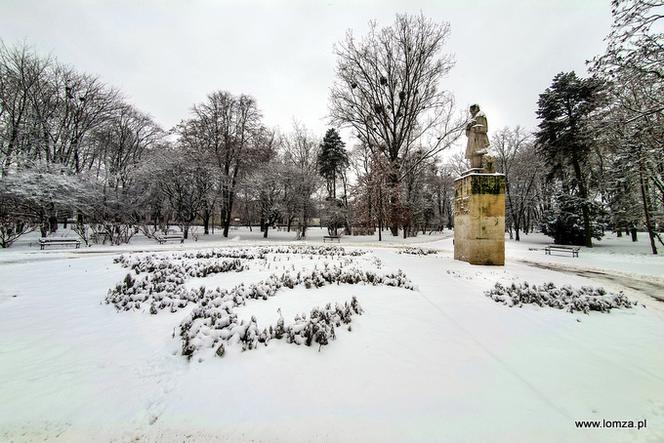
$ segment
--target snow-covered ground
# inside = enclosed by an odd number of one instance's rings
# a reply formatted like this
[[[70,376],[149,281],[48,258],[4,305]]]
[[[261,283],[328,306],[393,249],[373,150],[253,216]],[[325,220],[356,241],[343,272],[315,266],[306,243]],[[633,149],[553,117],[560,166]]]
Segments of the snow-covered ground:
[[[352,318],[352,331],[337,327],[337,339],[321,349],[273,341],[266,347],[244,352],[232,345],[221,359],[210,348],[196,353],[190,361],[181,355],[177,328],[192,306],[173,313],[166,309],[153,316],[145,309],[119,312],[104,301],[108,290],[121,281],[129,270],[112,261],[121,253],[184,251],[232,246],[248,247],[287,244],[322,245],[323,230],[311,229],[307,242],[293,242],[294,233],[273,231],[266,242],[258,232],[238,228],[227,241],[217,235],[181,244],[160,245],[138,236],[127,246],[38,251],[33,234],[0,255],[0,441],[274,441],[539,441],[664,441],[664,304],[655,298],[664,296],[664,257],[649,255],[645,235],[635,244],[626,237],[605,239],[591,250],[583,248],[579,258],[544,255],[543,246],[550,241],[538,234],[526,235],[520,243],[508,241],[506,267],[473,266],[453,260],[451,232],[402,240],[389,237],[379,244],[376,237],[344,237],[340,244],[348,250],[363,249],[369,253],[354,259],[354,265],[383,274],[403,270],[417,290],[382,286],[332,285],[314,289],[283,289],[267,300],[252,300],[235,310],[239,318],[265,325],[276,322],[279,308],[286,322],[316,306],[358,298],[365,313]],[[498,281],[602,286],[611,291],[621,290],[640,303],[636,308],[586,315],[533,306],[511,309],[483,295]],[[241,282],[254,283],[288,267],[303,270],[332,259],[284,254],[277,260],[251,264],[242,273],[224,273],[188,279],[184,285],[231,288]],[[575,420],[648,420],[646,429],[576,429]],[[439,254],[423,256],[396,253],[405,244],[437,249]]]

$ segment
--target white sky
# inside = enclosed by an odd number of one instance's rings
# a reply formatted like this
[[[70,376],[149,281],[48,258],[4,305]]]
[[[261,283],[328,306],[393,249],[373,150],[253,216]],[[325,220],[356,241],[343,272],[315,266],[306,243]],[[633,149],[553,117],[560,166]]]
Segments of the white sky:
[[[166,129],[186,117],[192,105],[203,100],[208,92],[219,89],[255,95],[268,125],[289,129],[294,118],[322,136],[326,127],[328,89],[333,79],[335,62],[333,44],[343,39],[348,27],[358,36],[365,32],[369,20],[374,19],[381,25],[391,24],[397,12],[423,13],[437,21],[449,21],[453,32],[446,49],[455,54],[457,64],[441,85],[454,93],[460,108],[477,101],[487,114],[491,131],[507,125],[536,126],[536,100],[557,72],[572,70],[585,74],[585,61],[602,52],[610,24],[610,0],[524,0],[504,1],[442,0],[384,1],[296,0],[282,1],[160,0],[148,1],[0,0],[0,36],[7,45],[25,41],[42,54],[50,54],[82,71],[98,75],[107,83],[120,89],[131,103],[151,115]]]

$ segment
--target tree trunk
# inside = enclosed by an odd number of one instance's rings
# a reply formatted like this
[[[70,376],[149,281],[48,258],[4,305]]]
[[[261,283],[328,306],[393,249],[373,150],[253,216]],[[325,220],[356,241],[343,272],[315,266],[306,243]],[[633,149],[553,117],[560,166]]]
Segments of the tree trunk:
[[[228,236],[231,220],[231,212],[229,209],[226,214],[226,218],[224,221],[223,237],[227,238]]]
[[[203,212],[202,217],[203,221],[204,235],[209,235],[209,225],[211,213],[207,208]]]
[[[514,221],[515,240],[516,241],[520,241],[520,223],[518,215],[517,217]]]
[[[399,232],[400,216],[399,193],[399,188],[398,171],[392,170],[388,176],[389,203],[390,205],[390,229],[393,236],[398,236]],[[393,164],[392,169],[397,168]]]
[[[306,201],[305,203],[302,212],[301,228],[302,228],[301,233],[301,237],[303,240],[306,236],[307,224],[307,216]]]
[[[224,225],[223,236],[227,239],[232,217],[232,210],[234,202],[234,190],[236,182],[234,176],[231,188],[228,192],[228,196],[227,203],[228,205],[226,209],[226,218],[224,221]]]
[[[220,212],[219,210],[220,219],[219,221],[220,227],[223,228],[225,223],[226,217],[226,204],[224,201],[220,206]],[[222,229],[222,233],[223,233],[223,229]]]
[[[263,238],[268,238],[269,223],[266,223],[264,227],[263,236]]]
[[[51,215],[48,220],[49,222],[49,229],[51,233],[55,233],[57,231],[58,227],[58,221],[57,216],[53,215]]]
[[[348,201],[347,180],[347,176],[345,172],[342,174],[343,194],[344,216],[344,235],[351,235],[351,227],[349,219],[349,215],[351,215],[349,206]]]
[[[380,184],[379,182],[378,193],[379,193],[378,212],[378,225],[379,241],[382,241],[383,219],[383,203],[382,188],[383,190],[382,183],[382,179]]]
[[[592,240],[592,235],[590,218],[590,214],[588,206],[588,196],[580,165],[574,154],[572,160],[572,161],[579,190],[579,196],[583,199],[582,213],[584,229],[585,243],[585,247],[593,247]]]
[[[506,183],[505,185],[506,191],[507,205],[509,208],[509,212],[511,219],[509,225],[509,238],[513,240],[513,234],[512,227],[513,223],[516,227],[516,219],[514,211],[514,206],[512,201],[509,183],[509,180],[507,179],[507,175],[505,175],[506,179]],[[516,235],[516,240],[519,241],[518,229]],[[505,169],[503,166],[503,172]]]
[[[658,252],[656,247],[654,231],[652,226],[651,219],[649,204],[647,193],[647,188],[644,177],[645,169],[643,162],[643,157],[641,154],[639,161],[639,171],[640,187],[642,199],[645,218],[646,226],[650,240],[651,248],[653,255],[656,255]]]

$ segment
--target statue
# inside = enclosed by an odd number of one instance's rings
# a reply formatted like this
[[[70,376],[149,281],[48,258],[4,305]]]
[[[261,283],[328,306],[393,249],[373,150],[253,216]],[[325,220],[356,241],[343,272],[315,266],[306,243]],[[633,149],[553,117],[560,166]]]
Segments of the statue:
[[[475,104],[470,106],[471,119],[466,126],[466,135],[468,140],[465,157],[470,160],[471,168],[482,168],[482,157],[487,153],[487,149],[490,143],[487,134],[488,128],[486,115],[480,111],[479,105]]]

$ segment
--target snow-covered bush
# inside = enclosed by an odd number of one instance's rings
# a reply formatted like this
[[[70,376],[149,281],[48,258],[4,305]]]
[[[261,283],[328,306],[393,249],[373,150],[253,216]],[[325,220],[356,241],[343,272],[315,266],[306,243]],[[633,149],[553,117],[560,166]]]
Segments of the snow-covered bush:
[[[224,335],[228,337],[226,341],[237,340],[241,345],[243,351],[255,349],[261,344],[267,346],[270,341],[285,339],[287,343],[310,346],[318,344],[318,349],[336,339],[335,327],[337,328],[350,324],[354,315],[360,315],[363,311],[357,299],[353,297],[350,302],[346,302],[342,305],[336,303],[334,307],[329,303],[323,308],[315,307],[311,310],[309,316],[304,314],[296,315],[292,324],[285,325],[281,314],[277,323],[261,330],[258,326],[256,319],[252,316],[249,322],[242,321],[238,324],[230,324],[220,329],[230,329],[230,334],[218,334],[220,338]],[[225,352],[225,345],[223,341],[217,348],[217,355],[222,356]],[[186,349],[194,350],[195,346]]]
[[[167,262],[187,260],[188,259],[209,259],[232,258],[252,260],[265,259],[268,254],[285,254],[309,256],[329,256],[333,258],[362,256],[366,254],[366,250],[346,250],[342,247],[338,246],[322,246],[318,247],[314,246],[295,245],[293,246],[280,246],[249,248],[230,248],[201,250],[193,252],[188,252],[174,253],[169,255],[159,254],[137,255],[128,255],[122,254],[113,261],[133,270],[150,265],[156,262],[167,261]]]
[[[309,346],[315,343],[319,344],[319,351],[322,346],[329,344],[330,341],[336,339],[335,328],[351,323],[353,315],[361,315],[363,311],[355,297],[353,297],[350,303],[346,302],[343,306],[338,304],[333,307],[329,303],[323,308],[316,307],[311,310],[309,317],[304,315],[295,317],[294,323],[286,327],[285,331],[287,343],[302,344]]]
[[[184,307],[191,301],[197,301],[202,300],[201,289],[189,290],[184,287],[185,280],[189,277],[204,277],[208,275],[224,272],[240,272],[246,267],[239,259],[210,262],[203,261],[175,262],[162,257],[157,260],[154,255],[126,262],[126,266],[131,268],[136,274],[135,278],[131,273],[127,274],[124,280],[108,291],[106,302],[114,305],[120,310],[140,309],[143,304],[149,304],[151,313],[163,309],[170,308],[172,313]]]
[[[352,250],[346,250],[344,247],[331,245],[325,246],[288,245],[290,246],[279,246],[259,248],[261,250],[265,253],[280,254],[290,254],[313,255],[336,256],[360,256],[365,255],[368,251],[356,249]]]
[[[181,322],[180,331],[182,342],[182,354],[189,357],[198,349],[213,347],[220,341],[233,341],[233,337],[242,344],[243,350],[254,349],[258,343],[266,343],[272,339],[279,339],[284,335],[289,343],[303,344],[322,343],[333,338],[333,332],[322,324],[329,318],[334,319],[334,324],[346,323],[352,314],[362,312],[356,299],[342,308],[319,309],[313,311],[308,319],[304,317],[296,318],[295,324],[292,328],[284,327],[283,321],[260,332],[254,321],[237,323],[237,317],[233,312],[234,308],[245,304],[247,300],[266,300],[283,287],[292,288],[299,285],[308,288],[315,288],[331,284],[356,284],[385,285],[413,290],[414,286],[401,271],[393,274],[378,275],[370,271],[363,271],[355,269],[344,270],[336,266],[328,270],[293,275],[287,272],[279,276],[274,274],[259,283],[247,285],[241,284],[230,290],[219,289],[209,290],[202,288],[178,300],[171,300],[173,304],[169,306],[172,311],[182,308],[189,302],[195,302],[198,306]],[[123,302],[122,306],[128,305],[130,309],[137,305]]]
[[[435,249],[424,248],[416,247],[406,247],[401,249],[397,252],[400,254],[419,255],[429,255],[436,254],[439,252]]]
[[[559,287],[552,283],[547,283],[540,285],[533,285],[526,282],[521,284],[504,285],[498,282],[491,290],[484,292],[488,297],[511,307],[515,306],[520,307],[525,304],[533,304],[561,309],[571,312],[579,311],[587,314],[591,311],[609,312],[615,308],[631,308],[638,303],[629,300],[622,292],[616,293],[607,293],[605,289],[584,286],[579,288],[573,288],[567,285]]]
[[[124,280],[108,291],[105,303],[112,304],[119,310],[147,310],[153,315],[165,309],[175,313],[190,304],[196,305],[180,324],[179,333],[182,342],[181,353],[189,358],[199,349],[216,347],[217,355],[224,356],[230,343],[240,343],[243,350],[255,349],[258,344],[284,338],[290,343],[324,346],[335,338],[334,328],[350,322],[351,316],[362,311],[355,298],[341,306],[316,308],[307,316],[297,316],[293,324],[286,326],[282,317],[278,323],[260,330],[254,317],[248,322],[238,320],[233,309],[245,305],[248,300],[267,300],[283,288],[302,286],[308,289],[335,284],[355,284],[382,285],[414,290],[414,286],[400,269],[395,273],[383,274],[351,267],[352,260],[342,257],[363,255],[363,251],[346,252],[338,247],[297,246],[297,247],[242,248],[224,249],[171,254],[121,255],[114,261],[131,270]],[[251,260],[263,260],[265,265],[267,254],[292,253],[295,251],[311,258],[324,255],[335,260],[335,264],[324,263],[321,270],[316,263],[313,270],[303,272],[285,272],[270,275],[264,280],[250,284],[240,284],[230,289],[186,288],[185,283],[189,277],[204,277],[211,274],[244,271]]]

